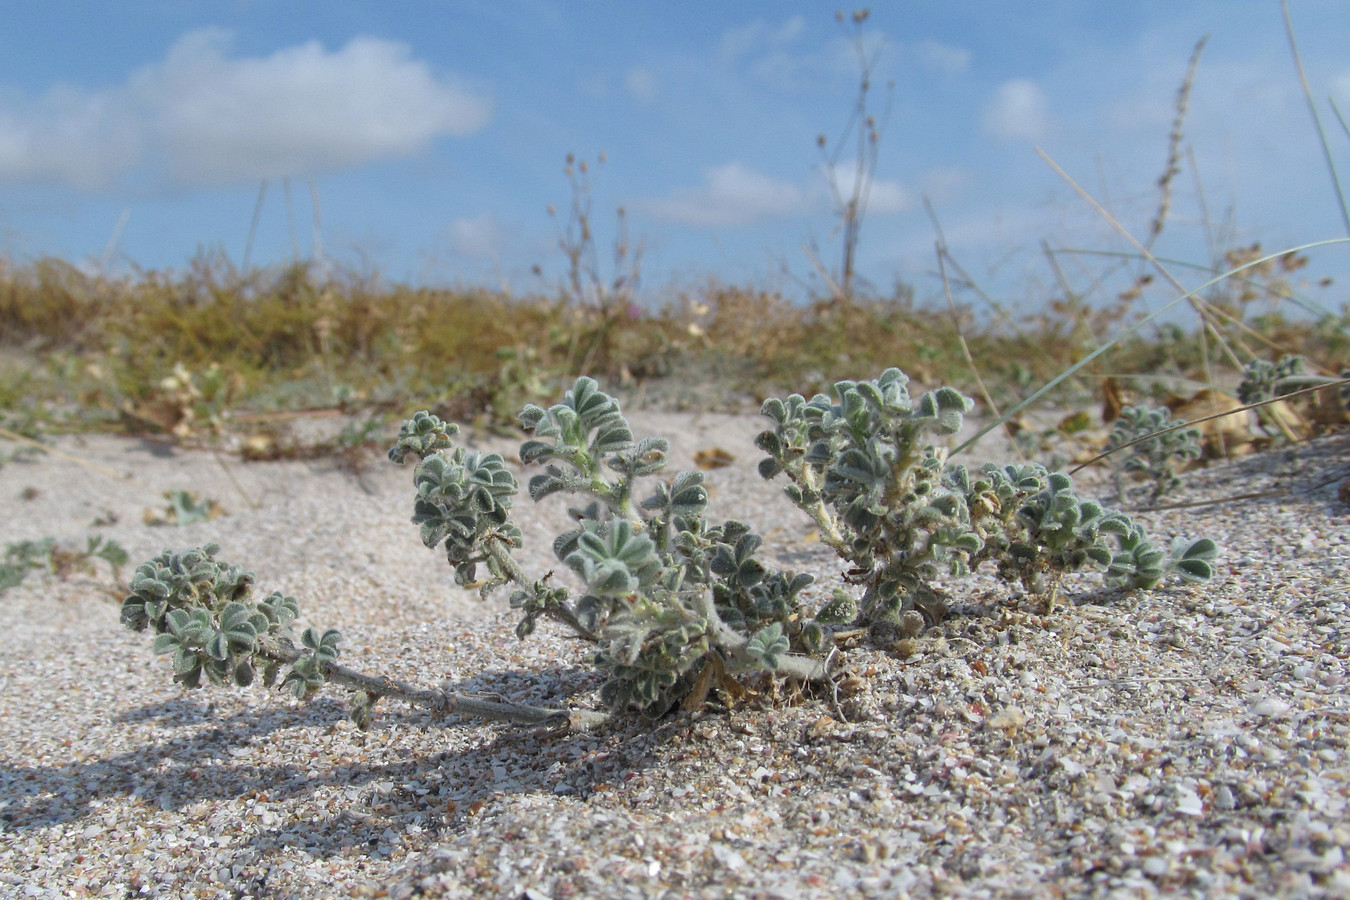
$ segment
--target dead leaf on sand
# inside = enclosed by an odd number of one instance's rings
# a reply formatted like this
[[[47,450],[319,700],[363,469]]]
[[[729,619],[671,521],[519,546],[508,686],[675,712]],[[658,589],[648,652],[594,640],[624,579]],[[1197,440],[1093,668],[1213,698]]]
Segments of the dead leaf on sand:
[[[709,470],[727,467],[735,461],[735,457],[730,453],[719,447],[714,447],[695,452],[693,459],[695,463],[700,469]]]

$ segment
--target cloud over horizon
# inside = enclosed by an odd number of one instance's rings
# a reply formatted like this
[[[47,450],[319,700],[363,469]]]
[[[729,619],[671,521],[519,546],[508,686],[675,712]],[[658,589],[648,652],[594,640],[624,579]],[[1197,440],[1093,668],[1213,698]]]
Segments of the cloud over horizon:
[[[471,259],[495,261],[499,259],[508,241],[507,230],[496,216],[490,212],[485,212],[476,216],[459,218],[451,222],[447,230],[447,235],[451,248],[456,254]]]
[[[879,178],[874,175],[866,193],[866,209],[868,213],[885,214],[905,212],[914,207],[915,198],[912,192],[899,181],[892,179]],[[821,173],[828,185],[832,182],[832,195],[846,199],[852,196],[858,177],[857,161],[847,160],[840,163],[832,169],[824,168]]]
[[[922,70],[929,73],[949,77],[964,74],[969,71],[972,55],[970,50],[942,43],[935,40],[925,39],[912,46],[910,52]]]
[[[0,98],[0,182],[61,184],[81,189],[109,190],[147,163],[160,167],[177,186],[198,187],[254,182],[262,179],[321,174],[424,151],[438,136],[464,136],[481,128],[491,116],[491,103],[450,79],[438,78],[426,63],[412,58],[405,43],[357,36],[337,51],[327,51],[317,40],[283,48],[266,57],[229,57],[230,32],[216,27],[186,33],[173,43],[163,61],[140,68],[122,85],[92,91],[62,85],[32,100],[11,94]]]
[[[803,191],[792,183],[775,179],[750,169],[737,161],[704,169],[702,186],[677,189],[663,197],[643,199],[634,205],[643,213],[655,219],[702,227],[737,227],[785,215],[799,214],[806,208],[806,197]]]
[[[1049,103],[1044,91],[1033,81],[1026,79],[1017,79],[1002,83],[997,89],[991,102],[985,111],[982,123],[985,132],[996,138],[1006,140],[1041,140],[1049,125]]]

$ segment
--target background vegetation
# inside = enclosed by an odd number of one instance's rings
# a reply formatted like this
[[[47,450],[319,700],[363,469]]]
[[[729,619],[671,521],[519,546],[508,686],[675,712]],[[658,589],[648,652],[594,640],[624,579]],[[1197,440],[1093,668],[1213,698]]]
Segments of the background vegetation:
[[[806,251],[822,286],[813,298],[792,300],[753,285],[707,284],[659,299],[639,294],[642,243],[630,241],[628,218],[620,207],[610,253],[600,254],[592,214],[591,185],[598,166],[568,154],[563,171],[571,188],[570,210],[550,207],[567,273],[552,291],[521,297],[481,288],[432,288],[395,284],[302,260],[280,268],[239,268],[223,255],[201,254],[184,270],[108,278],[55,259],[0,263],[0,429],[30,437],[45,431],[100,429],[202,442],[225,431],[244,436],[244,451],[258,457],[359,448],[413,409],[429,409],[446,419],[499,427],[511,424],[522,403],[555,396],[579,374],[594,376],[630,403],[754,409],[764,397],[792,390],[809,395],[844,378],[866,378],[891,366],[902,367],[921,387],[955,386],[998,415],[1033,397],[1062,409],[1061,432],[1098,424],[1082,412],[1099,400],[1107,422],[1127,403],[1163,403],[1192,417],[1222,409],[1249,361],[1301,354],[1311,374],[1336,374],[1350,364],[1350,304],[1333,311],[1323,302],[1338,286],[1306,283],[1304,248],[1270,254],[1258,244],[1225,248],[1219,229],[1204,223],[1215,258],[1201,264],[1155,259],[1149,250],[1168,224],[1174,181],[1186,166],[1185,115],[1205,40],[1198,41],[1177,95],[1155,215],[1141,243],[1116,225],[1137,252],[1100,254],[1043,245],[1054,287],[1031,316],[1014,317],[969,276],[947,250],[935,215],[935,247],[947,301],[936,309],[918,304],[907,284],[881,293],[856,276],[854,262],[889,110],[889,93],[878,110],[866,34],[867,10],[836,17],[857,51],[860,79],[841,133],[817,141],[835,200],[840,263],[830,269],[815,244]],[[297,417],[334,414],[352,417],[337,441],[315,449],[278,436]],[[1306,82],[1304,86],[1332,178],[1328,201],[1345,207],[1329,144]],[[1184,301],[1187,319],[1159,319],[1147,310]],[[1190,296],[1172,271],[1212,282]],[[1285,439],[1308,433],[1305,422],[1279,426]],[[1027,437],[1028,423],[1013,418],[1008,431]],[[1209,389],[1204,410],[1184,408]]]
[[[1131,298],[1100,305],[1079,297],[1051,297],[1041,313],[1020,321],[966,307],[938,310],[917,307],[908,293],[797,303],[759,289],[710,282],[657,308],[577,303],[570,295],[515,297],[479,289],[433,289],[381,284],[340,273],[320,280],[309,265],[239,271],[222,258],[201,258],[182,274],[146,273],[119,281],[96,277],[54,258],[0,269],[0,425],[22,434],[88,428],[200,440],[228,426],[245,432],[270,427],[284,415],[333,410],[372,417],[430,407],[448,419],[489,424],[506,423],[524,401],[550,396],[580,373],[590,374],[638,399],[678,407],[714,388],[720,406],[742,409],[779,390],[811,391],[900,364],[922,385],[948,384],[1006,407],[1089,355],[1142,316]],[[1346,316],[1289,317],[1270,302],[1290,292],[1287,276],[1300,259],[1293,255],[1209,298],[1222,315],[1215,325],[1190,329],[1150,323],[1064,383],[1055,399],[1078,406],[1122,389],[1140,395],[1191,390],[1221,375],[1231,389],[1239,370],[1214,351],[1216,335],[1270,358],[1298,352],[1332,373],[1347,363]]]

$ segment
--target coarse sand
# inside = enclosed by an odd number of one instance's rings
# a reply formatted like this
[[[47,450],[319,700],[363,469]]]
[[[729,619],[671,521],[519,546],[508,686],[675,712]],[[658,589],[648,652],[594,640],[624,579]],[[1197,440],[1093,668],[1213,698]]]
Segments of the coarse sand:
[[[1134,514],[1158,541],[1208,534],[1225,546],[1214,581],[1118,597],[1091,575],[1067,580],[1067,603],[1049,614],[985,572],[945,584],[956,613],[921,637],[912,655],[866,644],[847,649],[841,697],[757,696],[725,712],[617,722],[594,733],[560,737],[448,719],[388,702],[365,733],[346,721],[342,692],[330,689],[308,706],[265,688],[183,690],[145,636],[122,629],[107,568],[63,580],[36,575],[0,596],[0,897],[365,897],[1350,897],[1350,761],[1349,510],[1336,493],[1350,472],[1350,439],[1338,436],[1193,471],[1167,503],[1224,502]],[[230,454],[99,435],[51,438],[56,453],[12,455],[19,446],[0,443],[0,543],[52,536],[71,547],[98,533],[121,542],[136,563],[162,550],[217,541],[222,557],[257,572],[260,587],[296,596],[304,624],[341,628],[345,665],[422,684],[491,692],[541,705],[596,705],[598,683],[581,645],[550,624],[520,642],[503,592],[484,603],[456,586],[441,554],[422,548],[411,518],[410,470],[378,459],[359,477],[324,462],[245,463]],[[812,598],[828,597],[840,567],[774,485],[755,474],[757,417],[638,411],[634,430],[672,437],[672,472],[717,447],[733,458],[707,474],[714,517],[743,519],[764,536],[768,562],[817,576]],[[520,562],[532,573],[562,568],[548,548],[566,518],[564,498],[516,506],[527,541]],[[171,489],[191,489],[225,510],[216,520],[175,528],[142,521]],[[469,435],[466,442],[514,456],[519,440]],[[1083,490],[1109,493],[1100,478]]]

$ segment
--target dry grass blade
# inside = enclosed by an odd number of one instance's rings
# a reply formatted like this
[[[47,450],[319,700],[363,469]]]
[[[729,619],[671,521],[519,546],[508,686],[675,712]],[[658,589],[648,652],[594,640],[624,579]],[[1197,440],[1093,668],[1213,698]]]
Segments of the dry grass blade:
[[[1160,274],[1179,291],[1187,291],[1184,286],[1151,252],[1147,247],[1136,238],[1107,210],[1099,203],[1042,149],[1038,147],[1037,152],[1050,166],[1059,175],[1115,229],[1141,252]],[[1195,290],[1183,295],[1198,315],[1206,332],[1212,334],[1233,365],[1239,369],[1242,365],[1217,326],[1212,320],[1213,314],[1209,306]],[[1212,383],[1214,379],[1207,369],[1206,380]]]
[[[1169,257],[1157,256],[1157,261],[1174,268],[1182,268],[1199,272],[1207,272],[1213,275],[1225,275],[1244,286],[1257,290],[1270,291],[1269,287],[1257,279],[1238,277],[1239,268],[1225,273],[1213,265]],[[1279,299],[1292,303],[1304,311],[1319,318],[1331,319],[1336,316],[1335,312],[1308,297],[1292,291],[1278,294]],[[1052,252],[1056,254],[1065,254],[1134,260],[1143,260],[1147,258],[1137,252],[1073,247],[1062,247]],[[1287,253],[1297,251],[1283,251]]]
[[[17,442],[33,447],[41,451],[111,479],[121,481],[131,481],[131,477],[113,471],[70,454],[66,453],[0,426],[0,438]]]
[[[986,292],[949,252],[941,224],[928,197],[924,195],[923,204],[933,226],[938,241],[943,247],[943,257],[946,265],[950,265],[953,271],[965,286],[971,290],[999,316],[999,325],[1008,327],[1019,337],[1024,336],[1016,321],[1008,308]]]
[[[1002,418],[998,406],[992,397],[982,377],[962,331],[959,317],[951,291],[945,264],[946,247],[940,239],[935,247],[942,284],[960,346],[974,377],[982,398],[996,417]],[[1020,446],[1014,443],[1014,447],[1019,457],[1025,462],[1025,456]]]
[[[1155,318],[1183,302],[1194,299],[1199,293],[1237,273],[1275,259],[1289,252],[1299,252],[1316,247],[1350,242],[1350,238],[1336,238],[1311,243],[1253,260],[1209,280],[1169,302],[1148,316],[1122,330],[1122,332],[1050,381],[1001,417],[986,425],[970,438],[952,451],[952,456],[967,449],[988,433],[1031,405],[1094,360],[1102,355],[1125,338],[1136,333]]]
[[[1350,138],[1350,127],[1340,110],[1334,99],[1329,97],[1328,102],[1342,129],[1346,134]]]
[[[801,249],[812,266],[825,282],[832,298],[840,302],[846,302],[849,298],[845,291],[830,274],[813,249],[804,244]]]
[[[1281,0],[1281,9],[1291,50],[1301,86],[1318,134],[1320,144],[1335,191],[1340,210],[1347,234],[1350,234],[1350,211],[1329,144],[1313,99],[1298,47],[1287,0]]]

